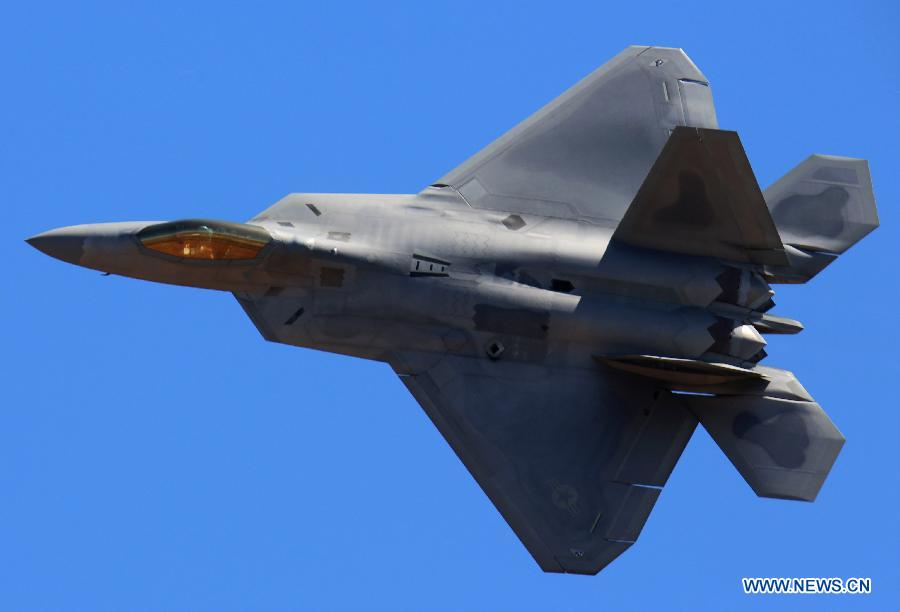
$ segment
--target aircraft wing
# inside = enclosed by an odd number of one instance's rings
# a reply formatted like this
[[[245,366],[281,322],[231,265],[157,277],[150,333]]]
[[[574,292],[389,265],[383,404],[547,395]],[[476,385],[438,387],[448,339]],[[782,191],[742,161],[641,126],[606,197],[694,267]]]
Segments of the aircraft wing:
[[[628,48],[448,174],[433,185],[457,190],[471,207],[566,218],[620,220],[675,126],[718,128],[708,81],[681,49],[633,46]]]
[[[391,365],[544,571],[595,574],[635,542],[664,484],[698,423],[677,397],[625,375],[610,379],[601,368],[586,370],[503,360],[496,361],[444,354],[403,352],[392,355]]]

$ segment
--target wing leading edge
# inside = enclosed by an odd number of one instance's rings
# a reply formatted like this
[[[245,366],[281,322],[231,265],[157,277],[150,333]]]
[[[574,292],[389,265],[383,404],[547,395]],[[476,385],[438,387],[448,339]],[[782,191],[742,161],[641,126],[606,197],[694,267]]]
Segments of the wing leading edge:
[[[544,571],[595,574],[635,542],[661,490],[698,423],[677,396],[619,376],[615,382],[600,370],[585,370],[427,353],[394,354],[390,364]]]
[[[472,207],[566,218],[619,220],[638,190],[675,126],[718,127],[709,85],[705,77],[681,49],[633,46],[628,48],[435,183],[456,189]]]

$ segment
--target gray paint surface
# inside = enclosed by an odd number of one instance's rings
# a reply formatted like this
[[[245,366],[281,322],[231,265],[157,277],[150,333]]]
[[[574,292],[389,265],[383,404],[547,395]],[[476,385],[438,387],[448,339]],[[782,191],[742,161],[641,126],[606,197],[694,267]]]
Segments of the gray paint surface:
[[[111,223],[60,228],[28,239],[34,247],[64,261],[118,275],[231,292],[266,340],[388,362],[544,571],[595,574],[634,543],[699,421],[758,495],[812,501],[840,451],[844,437],[790,371],[763,365],[767,333],[798,334],[801,322],[771,313],[774,284],[806,282],[879,224],[865,161],[814,155],[762,193],[736,133],[718,130],[709,82],[680,49],[632,46],[419,194],[290,194],[243,225],[209,221]]]

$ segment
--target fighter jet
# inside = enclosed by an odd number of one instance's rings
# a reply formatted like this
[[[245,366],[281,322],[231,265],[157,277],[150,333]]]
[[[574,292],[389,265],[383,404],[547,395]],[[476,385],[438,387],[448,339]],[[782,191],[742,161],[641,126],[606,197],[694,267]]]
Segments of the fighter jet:
[[[232,293],[265,340],[389,363],[543,570],[594,575],[634,543],[699,421],[759,497],[813,501],[845,442],[839,430],[790,371],[765,365],[765,334],[795,334],[804,328],[798,321],[773,314],[773,284],[806,282],[879,225],[869,170],[865,160],[813,154],[764,191],[760,189],[736,132],[719,130],[708,80],[681,49],[631,46],[465,162],[415,195],[291,193],[245,223],[201,219],[80,225],[48,231],[27,240],[33,247],[61,260],[116,275]]]

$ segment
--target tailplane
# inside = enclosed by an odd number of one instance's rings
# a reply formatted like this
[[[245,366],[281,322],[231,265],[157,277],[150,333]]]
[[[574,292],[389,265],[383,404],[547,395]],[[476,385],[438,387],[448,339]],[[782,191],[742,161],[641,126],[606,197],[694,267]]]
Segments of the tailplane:
[[[779,398],[766,395],[696,396],[686,397],[691,409],[708,432],[758,496],[764,497],[808,501],[814,501],[844,444],[844,438],[820,406],[810,398],[805,400]]]
[[[651,355],[627,355],[609,356],[597,355],[595,360],[610,367],[644,377],[659,387],[679,395],[757,495],[761,497],[813,501],[823,485],[844,443],[844,438],[824,411],[790,371],[764,366],[744,368],[729,364]]]
[[[879,222],[869,169],[866,160],[813,154],[764,191],[764,197],[787,251],[789,266],[770,270],[773,282],[802,283],[808,281],[833,260],[878,227]]]

